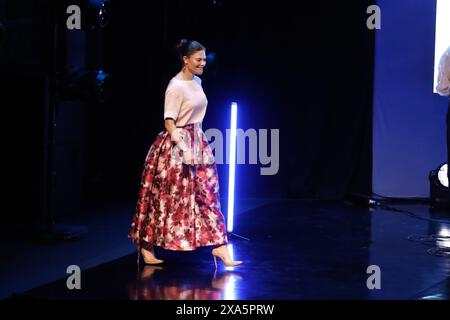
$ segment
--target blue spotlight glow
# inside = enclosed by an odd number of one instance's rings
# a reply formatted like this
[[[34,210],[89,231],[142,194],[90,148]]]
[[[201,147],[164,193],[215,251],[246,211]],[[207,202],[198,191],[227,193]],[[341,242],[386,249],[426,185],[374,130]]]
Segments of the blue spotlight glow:
[[[233,232],[234,214],[234,200],[235,178],[236,150],[236,141],[237,113],[237,102],[232,102],[231,107],[231,119],[230,134],[229,169],[228,197],[228,203],[227,226],[227,232]]]
[[[92,6],[96,6],[100,7],[103,4],[104,0],[89,0],[89,4]]]

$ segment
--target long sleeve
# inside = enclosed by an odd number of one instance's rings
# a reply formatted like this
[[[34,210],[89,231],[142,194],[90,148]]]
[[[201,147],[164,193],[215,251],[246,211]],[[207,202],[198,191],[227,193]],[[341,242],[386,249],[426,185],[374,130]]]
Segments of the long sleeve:
[[[173,88],[168,88],[165,94],[164,111],[164,119],[169,118],[173,118],[171,119],[177,120],[179,115],[183,99],[182,95]]]
[[[436,90],[440,96],[449,96],[450,94],[450,47],[449,47],[441,58],[440,61],[439,67],[437,85]]]

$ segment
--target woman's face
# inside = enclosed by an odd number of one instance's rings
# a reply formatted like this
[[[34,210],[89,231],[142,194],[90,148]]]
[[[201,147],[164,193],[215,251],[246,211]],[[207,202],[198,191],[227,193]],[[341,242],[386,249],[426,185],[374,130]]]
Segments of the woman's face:
[[[196,75],[201,75],[206,64],[206,55],[204,50],[200,50],[202,51],[198,51],[194,52],[190,57],[184,56],[183,58],[185,65],[186,68],[192,73]]]

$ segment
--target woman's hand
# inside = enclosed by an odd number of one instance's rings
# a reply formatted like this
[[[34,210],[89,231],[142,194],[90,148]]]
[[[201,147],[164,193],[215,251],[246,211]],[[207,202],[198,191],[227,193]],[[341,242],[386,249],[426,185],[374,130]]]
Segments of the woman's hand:
[[[171,138],[171,141],[175,142],[177,147],[182,151],[183,163],[187,164],[188,165],[192,165],[193,163],[193,154],[192,149],[188,147],[188,141],[186,141],[182,138],[186,135],[180,134],[181,129],[177,128],[173,119],[169,118],[165,120],[165,127],[169,134]]]
[[[192,165],[193,163],[192,164],[193,160],[192,151],[190,148],[184,151],[183,152],[183,163],[187,165]]]

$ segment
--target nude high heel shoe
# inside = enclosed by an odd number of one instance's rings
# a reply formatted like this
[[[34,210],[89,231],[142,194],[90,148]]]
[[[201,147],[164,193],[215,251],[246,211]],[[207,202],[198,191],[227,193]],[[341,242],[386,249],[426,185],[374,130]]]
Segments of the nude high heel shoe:
[[[220,258],[225,266],[230,267],[234,267],[243,263],[243,261],[232,261],[227,250],[226,245],[222,245],[222,246],[215,248],[212,250],[212,254],[214,259],[215,267],[217,270],[217,262],[216,257]]]
[[[153,248],[150,250],[148,250],[139,246],[138,247],[138,257],[137,262],[139,266],[140,260],[140,255],[142,254],[145,263],[151,265],[160,264],[164,262],[164,260],[158,259],[154,256],[154,253]]]

